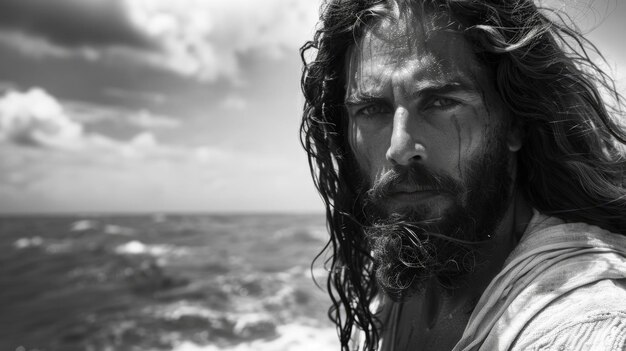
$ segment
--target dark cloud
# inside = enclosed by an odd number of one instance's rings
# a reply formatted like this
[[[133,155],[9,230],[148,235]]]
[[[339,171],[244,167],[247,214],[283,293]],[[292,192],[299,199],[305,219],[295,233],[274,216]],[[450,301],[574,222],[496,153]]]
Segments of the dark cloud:
[[[0,0],[0,28],[20,31],[45,38],[52,42],[65,47],[85,47],[112,46],[116,45],[146,49],[156,49],[156,43],[152,41],[135,28],[129,21],[122,2],[118,0],[94,0],[90,1],[78,0]]]

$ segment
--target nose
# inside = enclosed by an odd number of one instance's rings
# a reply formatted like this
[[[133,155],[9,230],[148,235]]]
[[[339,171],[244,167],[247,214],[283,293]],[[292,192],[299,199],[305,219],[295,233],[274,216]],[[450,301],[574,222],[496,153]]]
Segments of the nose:
[[[386,153],[386,159],[395,165],[408,165],[413,162],[425,161],[427,156],[425,147],[419,139],[415,132],[414,127],[415,121],[411,120],[408,110],[400,105],[395,111],[393,119],[393,128],[389,147]]]

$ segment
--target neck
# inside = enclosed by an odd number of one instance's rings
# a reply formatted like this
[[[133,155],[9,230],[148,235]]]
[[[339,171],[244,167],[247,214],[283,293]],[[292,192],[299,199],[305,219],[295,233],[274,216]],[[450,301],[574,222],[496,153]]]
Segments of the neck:
[[[434,279],[428,282],[424,290],[419,294],[405,303],[406,315],[412,319],[411,324],[415,328],[413,338],[417,334],[423,335],[425,344],[442,345],[452,341],[452,347],[460,337],[477,302],[485,289],[502,268],[505,260],[517,244],[532,216],[532,209],[520,193],[516,192],[494,234],[493,239],[483,250],[485,261],[482,265],[478,266],[475,272],[468,276],[460,286],[453,290],[446,290]],[[436,347],[431,349],[447,349]]]
[[[519,190],[516,190],[501,221],[496,229],[493,242],[486,249],[485,254],[489,261],[486,272],[477,272],[486,276],[490,282],[501,269],[504,262],[511,252],[517,245],[530,221],[532,216],[532,208],[525,199]]]
[[[521,238],[532,216],[532,208],[519,191],[515,191],[502,218],[495,231],[492,240],[480,249],[484,262],[476,267],[476,271],[466,277],[460,287],[450,294],[453,299],[460,300],[466,299],[473,300],[477,300],[496,275],[502,270],[504,262],[511,252],[516,246]]]

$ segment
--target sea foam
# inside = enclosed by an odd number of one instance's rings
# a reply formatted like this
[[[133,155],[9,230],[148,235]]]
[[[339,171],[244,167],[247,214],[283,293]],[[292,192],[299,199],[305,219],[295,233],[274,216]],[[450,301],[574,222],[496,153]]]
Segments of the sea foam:
[[[153,245],[145,244],[137,240],[133,240],[124,244],[117,246],[114,251],[118,254],[133,255],[149,255],[153,256],[174,255],[182,255],[186,253],[185,249],[165,244],[155,244]]]
[[[322,328],[299,324],[293,324],[281,325],[277,327],[278,337],[273,339],[259,339],[248,342],[244,342],[230,347],[226,347],[211,345],[200,345],[187,341],[182,343],[175,347],[172,351],[307,351],[336,350],[340,348],[335,330],[332,328]]]
[[[17,240],[13,243],[13,246],[17,249],[23,249],[31,247],[37,247],[42,245],[43,244],[43,240],[40,236],[35,236],[31,238],[21,238]]]

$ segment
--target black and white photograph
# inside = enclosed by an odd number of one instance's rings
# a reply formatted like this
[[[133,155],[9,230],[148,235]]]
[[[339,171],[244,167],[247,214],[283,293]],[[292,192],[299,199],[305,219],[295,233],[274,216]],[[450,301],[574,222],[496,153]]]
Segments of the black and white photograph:
[[[522,351],[527,350],[626,351],[626,0],[0,0],[0,351]]]

